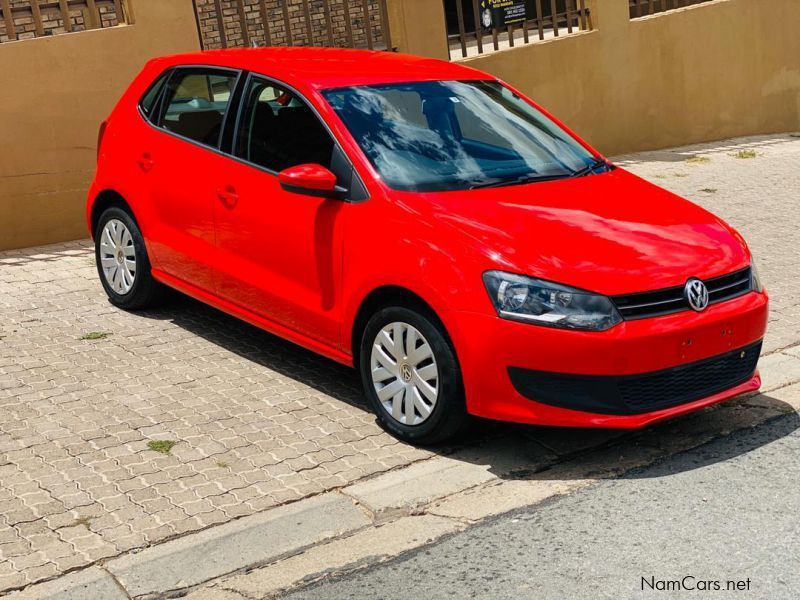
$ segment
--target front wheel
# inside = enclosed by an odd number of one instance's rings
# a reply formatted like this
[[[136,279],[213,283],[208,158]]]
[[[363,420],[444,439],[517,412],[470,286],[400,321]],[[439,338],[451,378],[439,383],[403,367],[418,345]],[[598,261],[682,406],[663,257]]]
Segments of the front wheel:
[[[425,445],[443,441],[456,435],[467,422],[464,394],[459,365],[453,350],[440,324],[432,315],[402,307],[386,307],[374,314],[367,324],[363,334],[360,350],[360,371],[365,392],[382,427],[403,441]]]

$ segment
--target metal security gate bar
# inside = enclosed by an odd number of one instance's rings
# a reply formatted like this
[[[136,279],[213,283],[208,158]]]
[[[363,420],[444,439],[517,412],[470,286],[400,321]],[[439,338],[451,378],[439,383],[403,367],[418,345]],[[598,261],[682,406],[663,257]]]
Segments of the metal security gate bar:
[[[712,0],[629,0],[630,8],[630,18],[634,19],[676,9],[701,4]]]
[[[451,58],[472,56],[552,37],[556,37],[593,29],[587,0],[444,0],[450,54]]]
[[[194,0],[202,47],[207,49],[257,46],[328,46],[388,50],[392,49],[386,0]]]

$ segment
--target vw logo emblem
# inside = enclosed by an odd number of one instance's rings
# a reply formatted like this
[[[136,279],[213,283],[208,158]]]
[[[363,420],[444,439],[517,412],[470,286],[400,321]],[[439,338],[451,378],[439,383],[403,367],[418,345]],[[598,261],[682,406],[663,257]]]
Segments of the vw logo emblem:
[[[691,308],[697,312],[701,312],[705,310],[709,303],[709,295],[708,290],[704,282],[696,278],[693,278],[688,280],[685,286],[684,293],[685,298]]]
[[[412,378],[412,371],[410,366],[404,363],[401,367],[401,377],[404,382],[410,382]]]

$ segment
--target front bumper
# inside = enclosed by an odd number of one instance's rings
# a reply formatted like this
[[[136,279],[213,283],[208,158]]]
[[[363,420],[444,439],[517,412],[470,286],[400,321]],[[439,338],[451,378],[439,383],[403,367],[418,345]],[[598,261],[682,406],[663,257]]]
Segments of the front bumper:
[[[595,427],[635,428],[691,411],[760,388],[760,378],[755,368],[759,343],[767,329],[768,299],[766,293],[750,293],[733,300],[712,306],[703,313],[688,311],[656,318],[627,321],[605,332],[581,332],[548,328],[505,320],[491,315],[458,312],[455,341],[462,369],[469,413],[486,418],[534,424]],[[734,357],[726,363],[729,373],[703,386],[703,378],[713,378],[719,369],[702,367],[726,356]],[[559,389],[543,389],[541,373],[548,376],[568,385]],[[677,373],[694,375],[689,389],[683,389],[687,383],[666,375]],[[640,384],[653,377],[662,377],[657,390]],[[625,397],[620,394],[619,382],[625,382]]]

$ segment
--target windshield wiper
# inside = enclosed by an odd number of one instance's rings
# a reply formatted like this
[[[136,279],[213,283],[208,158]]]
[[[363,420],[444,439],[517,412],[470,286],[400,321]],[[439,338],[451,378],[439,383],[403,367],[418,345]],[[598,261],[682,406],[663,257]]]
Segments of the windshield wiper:
[[[469,188],[470,190],[511,186],[520,185],[537,182],[551,181],[565,178],[569,176],[568,174],[550,175],[543,175],[527,174],[517,178],[476,183]]]
[[[574,172],[570,177],[581,177],[586,176],[592,174],[596,170],[603,166],[609,166],[605,159],[600,158],[593,161],[593,163],[584,168]]]

